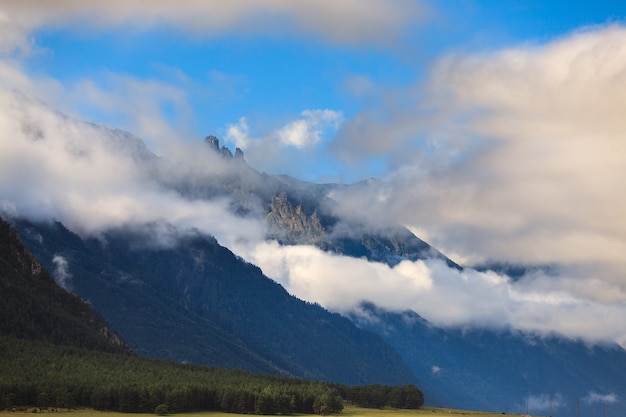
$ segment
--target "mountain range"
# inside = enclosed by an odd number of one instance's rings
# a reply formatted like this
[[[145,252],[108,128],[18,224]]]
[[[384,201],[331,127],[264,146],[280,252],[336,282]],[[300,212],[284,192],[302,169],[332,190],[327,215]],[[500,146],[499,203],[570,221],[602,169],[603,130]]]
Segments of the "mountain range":
[[[591,408],[604,401],[623,408],[626,403],[626,351],[618,344],[594,344],[555,335],[526,334],[516,329],[442,328],[426,321],[415,311],[388,311],[370,303],[362,303],[358,311],[344,315],[330,312],[317,304],[299,300],[255,266],[241,258],[211,236],[198,230],[182,233],[166,220],[107,228],[96,235],[85,234],[53,219],[31,218],[13,212],[8,219],[30,251],[46,269],[52,271],[58,283],[77,296],[88,301],[109,326],[139,355],[172,360],[351,384],[417,384],[425,393],[426,404],[507,412],[551,409],[554,416],[570,415],[577,406]],[[287,177],[259,173],[246,163],[244,153],[237,149],[234,155],[213,136],[205,138],[206,146],[223,160],[227,169],[200,178],[179,171],[176,176],[166,175],[160,167],[167,162],[150,152],[139,139],[125,132],[98,127],[111,142],[112,147],[140,162],[160,186],[196,202],[227,197],[232,215],[264,220],[266,237],[284,246],[312,245],[323,251],[395,266],[404,260],[436,259],[459,271],[464,268],[398,224],[372,225],[358,215],[340,217],[335,213],[331,192],[344,184],[312,184]],[[169,240],[163,243],[154,237],[166,229]]]

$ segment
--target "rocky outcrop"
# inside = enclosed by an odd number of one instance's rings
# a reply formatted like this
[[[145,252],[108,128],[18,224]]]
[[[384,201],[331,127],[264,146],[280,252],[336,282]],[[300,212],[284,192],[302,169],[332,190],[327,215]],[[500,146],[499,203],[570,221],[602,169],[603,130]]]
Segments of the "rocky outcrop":
[[[214,151],[218,153],[224,157],[229,159],[244,160],[244,155],[243,150],[237,147],[234,155],[228,148],[224,146],[220,147],[219,140],[216,136],[210,135],[205,137],[204,141],[207,146]]]
[[[305,213],[301,205],[295,205],[290,202],[285,193],[274,196],[268,210],[266,217],[266,223],[268,227],[270,237],[274,238],[286,244],[305,244],[320,245],[326,238],[326,233],[315,211],[309,214]]]

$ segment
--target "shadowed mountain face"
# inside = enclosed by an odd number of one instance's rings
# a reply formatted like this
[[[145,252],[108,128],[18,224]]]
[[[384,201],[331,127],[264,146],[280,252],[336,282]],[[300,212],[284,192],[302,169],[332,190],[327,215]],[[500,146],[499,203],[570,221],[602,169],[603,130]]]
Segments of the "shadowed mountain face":
[[[288,294],[280,285],[264,276],[258,268],[243,261],[211,238],[200,236],[182,238],[174,248],[146,246],[147,236],[141,232],[125,230],[109,231],[98,239],[81,239],[58,223],[39,224],[16,220],[16,225],[28,247],[50,268],[55,268],[53,259],[65,258],[72,277],[70,285],[74,292],[90,302],[133,348],[138,354],[174,360],[354,384],[380,383],[389,384],[402,384],[414,382],[414,376],[398,354],[374,334],[359,329],[346,318],[333,314],[314,304],[306,303]]]
[[[610,399],[612,406],[623,409],[626,396],[626,351],[616,344],[591,346],[583,342],[554,336],[544,337],[524,334],[513,329],[443,329],[432,325],[412,311],[389,312],[369,304],[363,304],[359,315],[351,317],[359,326],[377,333],[400,353],[415,372],[428,404],[523,414],[528,406],[533,414],[545,414],[551,401],[553,417],[573,415],[578,402],[580,415],[597,414],[605,409],[602,397]]]
[[[0,292],[2,299],[0,306],[0,334],[25,339],[38,340],[63,345],[68,345],[109,352],[130,352],[130,348],[113,332],[107,326],[91,307],[74,294],[70,294],[59,286],[35,257],[23,245],[17,233],[4,220],[0,219]]]

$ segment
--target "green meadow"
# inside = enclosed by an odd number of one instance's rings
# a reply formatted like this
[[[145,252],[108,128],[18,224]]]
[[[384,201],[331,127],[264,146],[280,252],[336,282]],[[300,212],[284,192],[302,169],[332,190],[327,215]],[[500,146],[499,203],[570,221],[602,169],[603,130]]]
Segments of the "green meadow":
[[[342,417],[401,417],[424,416],[428,415],[433,416],[465,416],[488,417],[502,417],[503,413],[497,413],[474,411],[440,408],[424,407],[418,410],[371,409],[367,408],[362,408],[346,405],[343,411],[335,416]],[[43,412],[51,417],[155,417],[155,414],[124,413],[89,410],[82,410]],[[196,412],[194,413],[179,413],[170,415],[173,417],[233,417],[239,414],[219,412]],[[2,415],[17,417],[33,417],[33,412],[5,412],[0,413]],[[522,414],[507,414],[507,416],[522,417]]]

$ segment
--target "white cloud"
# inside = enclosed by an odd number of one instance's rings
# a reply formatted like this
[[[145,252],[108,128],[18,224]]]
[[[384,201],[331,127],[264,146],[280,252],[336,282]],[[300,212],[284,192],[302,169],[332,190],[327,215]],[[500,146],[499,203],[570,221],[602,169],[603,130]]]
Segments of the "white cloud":
[[[544,413],[548,411],[555,411],[562,407],[566,405],[562,394],[558,393],[554,394],[548,394],[530,395],[526,400],[526,404],[530,413]]]
[[[547,318],[544,325],[527,310],[527,320],[519,313],[516,320],[526,326],[552,327],[571,333],[568,326],[598,334],[592,326],[611,327],[601,318],[604,310],[609,321],[618,321],[626,298],[626,238],[624,170],[626,163],[626,120],[622,115],[626,104],[626,28],[616,25],[586,29],[541,45],[526,45],[483,54],[456,54],[443,58],[434,67],[427,85],[411,88],[391,102],[411,102],[412,107],[391,105],[345,122],[344,136],[337,144],[353,151],[352,155],[366,160],[378,154],[402,162],[387,178],[336,191],[334,196],[340,203],[339,214],[347,216],[355,212],[365,212],[368,219],[383,222],[393,219],[422,232],[434,246],[467,262],[494,261],[558,266],[554,275],[531,277],[513,288],[531,284],[536,291],[526,290],[524,297],[546,293],[564,309],[549,309],[550,299],[536,300]],[[581,323],[577,325],[565,316],[571,313]],[[477,295],[480,304],[486,299]]]
[[[91,31],[109,27],[123,26],[135,31],[161,26],[165,26],[196,36],[213,36],[225,33],[281,35],[290,33],[311,35],[329,42],[381,44],[387,44],[399,37],[407,26],[428,17],[429,12],[417,2],[408,0],[346,0],[339,2],[328,0],[241,0],[236,2],[210,1],[192,1],[175,2],[160,0],[146,2],[139,0],[115,0],[104,2],[84,2],[79,0],[59,1],[38,0],[25,2],[1,0],[0,10],[4,12],[8,20],[30,29],[40,26],[69,26]]]
[[[249,129],[246,117],[241,117],[236,124],[232,124],[227,127],[226,135],[226,139],[231,142],[232,142],[238,147],[242,149],[247,149],[250,142],[249,133]]]
[[[336,129],[341,122],[343,118],[341,113],[336,111],[326,109],[324,110],[306,110],[301,113],[302,118],[296,120],[289,123],[277,131],[276,134],[283,145],[288,146],[294,146],[297,148],[303,148],[312,146],[317,144],[320,140],[323,130],[329,127]]]
[[[616,394],[612,393],[608,394],[600,394],[593,391],[590,391],[587,396],[582,400],[588,404],[599,403],[611,403],[611,404],[616,402],[618,398]]]
[[[285,147],[294,147],[299,149],[312,147],[319,143],[326,131],[337,129],[343,120],[342,112],[326,109],[308,109],[301,112],[302,117],[288,122],[283,126],[260,137],[250,137],[250,128],[246,117],[241,117],[236,124],[232,124],[227,127],[226,140],[234,143],[239,147],[253,154],[257,151],[262,154],[269,150],[278,151]]]
[[[69,270],[69,265],[66,258],[60,255],[55,254],[52,260],[55,266],[55,269],[53,273],[54,278],[58,285],[67,290],[71,290],[71,282],[72,274]]]
[[[229,167],[225,161],[202,145],[177,143],[170,147],[174,156],[183,161],[156,159],[132,136],[73,119],[53,111],[44,105],[22,94],[2,89],[0,93],[0,193],[4,206],[11,207],[14,213],[38,219],[57,218],[72,230],[88,234],[93,234],[111,227],[118,227],[149,222],[160,223],[166,221],[183,231],[196,230],[216,236],[222,244],[229,245],[240,239],[260,240],[263,235],[263,224],[253,219],[244,219],[232,214],[228,201],[224,199],[192,199],[176,192],[164,184],[193,179],[200,182],[214,175],[228,173]]]
[[[528,332],[547,334],[554,332],[570,337],[594,341],[614,341],[624,343],[626,339],[626,325],[623,320],[626,310],[624,302],[606,303],[570,291],[567,285],[558,285],[542,272],[536,271],[514,281],[504,275],[467,269],[461,271],[449,267],[442,261],[433,259],[413,262],[404,261],[394,267],[365,260],[331,254],[309,246],[280,246],[274,242],[265,242],[252,246],[235,246],[236,251],[250,261],[260,266],[265,274],[277,280],[291,293],[302,299],[320,304],[334,311],[345,313],[352,311],[363,301],[370,301],[386,309],[397,310],[412,309],[434,324],[445,326],[479,326],[502,327],[512,326]],[[556,276],[561,279],[567,279],[568,275],[564,272]]]
[[[333,135],[343,121],[343,116],[340,111],[325,109],[308,109],[301,112],[300,117],[287,122],[282,126],[261,134],[253,132],[246,117],[240,118],[237,123],[227,126],[225,142],[233,143],[244,150],[246,158],[250,165],[262,171],[281,174],[287,172],[296,172],[315,177],[316,171],[320,169],[323,158],[329,159],[326,153],[326,145],[331,139]]]
[[[29,38],[28,33],[30,28],[24,26],[17,22],[0,8],[0,54],[7,54],[9,55],[15,53],[27,55],[31,53],[33,48],[33,41]]]

